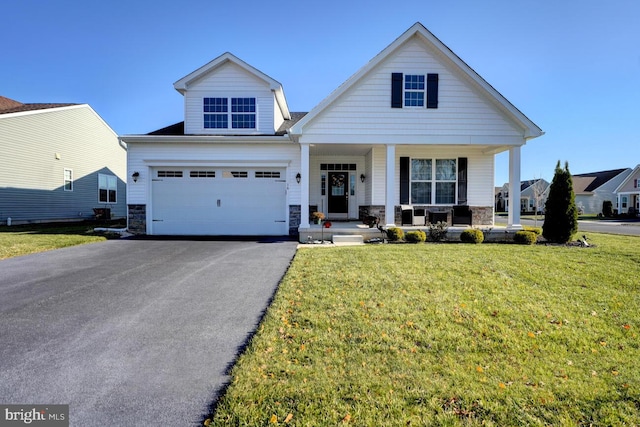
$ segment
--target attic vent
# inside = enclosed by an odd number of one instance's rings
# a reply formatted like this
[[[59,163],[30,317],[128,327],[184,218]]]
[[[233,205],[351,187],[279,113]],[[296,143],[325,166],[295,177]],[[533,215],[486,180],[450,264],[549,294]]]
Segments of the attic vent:
[[[190,177],[193,178],[215,178],[215,171],[190,171]]]
[[[256,171],[255,174],[255,178],[280,178],[280,172],[262,171]]]
[[[179,170],[161,170],[157,172],[157,176],[160,178],[179,178],[183,177],[183,171]]]

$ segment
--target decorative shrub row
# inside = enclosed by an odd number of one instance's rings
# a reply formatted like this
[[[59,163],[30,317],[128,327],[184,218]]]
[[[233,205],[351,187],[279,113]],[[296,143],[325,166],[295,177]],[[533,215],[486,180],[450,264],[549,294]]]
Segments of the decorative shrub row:
[[[421,243],[426,241],[435,242],[442,241],[446,237],[447,227],[445,223],[430,224],[428,235],[425,231],[419,230],[413,230],[406,233],[399,227],[392,227],[386,230],[387,239],[392,242],[404,241],[412,243]],[[540,227],[527,227],[526,230],[516,232],[514,236],[514,242],[521,244],[532,245],[536,243],[541,231]],[[463,230],[460,235],[460,241],[464,243],[470,243],[479,244],[484,242],[484,234],[482,230],[474,228]]]
[[[477,229],[467,229],[462,232],[460,236],[460,240],[465,243],[473,243],[478,244],[484,242],[484,234],[481,230]]]

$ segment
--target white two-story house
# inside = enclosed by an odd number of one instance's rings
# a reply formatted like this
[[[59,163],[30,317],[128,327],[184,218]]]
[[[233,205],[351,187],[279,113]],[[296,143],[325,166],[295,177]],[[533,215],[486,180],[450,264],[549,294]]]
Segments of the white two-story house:
[[[185,121],[145,135],[124,135],[120,139],[128,144],[128,193],[129,227],[132,232],[160,235],[303,235],[311,228],[309,211],[320,211],[333,220],[357,220],[368,214],[379,217],[382,225],[402,224],[402,208],[421,208],[427,222],[430,217],[452,221],[451,207],[462,205],[470,207],[473,225],[493,225],[495,154],[509,150],[510,195],[520,192],[520,147],[544,132],[418,22],[405,32],[308,113],[291,113],[281,83],[227,52],[174,83],[174,88],[184,96]],[[519,211],[509,212],[509,227],[520,228]]]

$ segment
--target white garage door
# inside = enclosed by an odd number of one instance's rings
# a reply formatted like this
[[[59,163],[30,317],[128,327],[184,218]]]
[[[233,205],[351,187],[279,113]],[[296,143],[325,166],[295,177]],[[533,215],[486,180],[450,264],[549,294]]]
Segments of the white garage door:
[[[234,168],[223,169],[217,168],[190,168],[160,167],[152,170],[151,218],[150,233],[157,235],[288,235],[286,195],[285,169],[262,168],[258,169]]]

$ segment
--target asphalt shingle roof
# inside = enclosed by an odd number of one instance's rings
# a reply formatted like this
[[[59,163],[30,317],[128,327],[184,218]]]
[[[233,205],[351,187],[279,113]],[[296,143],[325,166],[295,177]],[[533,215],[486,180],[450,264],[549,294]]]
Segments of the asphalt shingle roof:
[[[185,135],[185,130],[184,121],[153,131],[148,133],[147,135],[170,136],[178,136]],[[291,119],[285,120],[281,126],[277,130],[274,135],[277,136],[284,136],[291,127],[300,120],[308,113],[305,112],[291,112]]]
[[[29,103],[25,104],[5,97],[0,96],[0,114],[4,114],[28,111],[47,109],[54,108],[77,105],[73,103]]]

